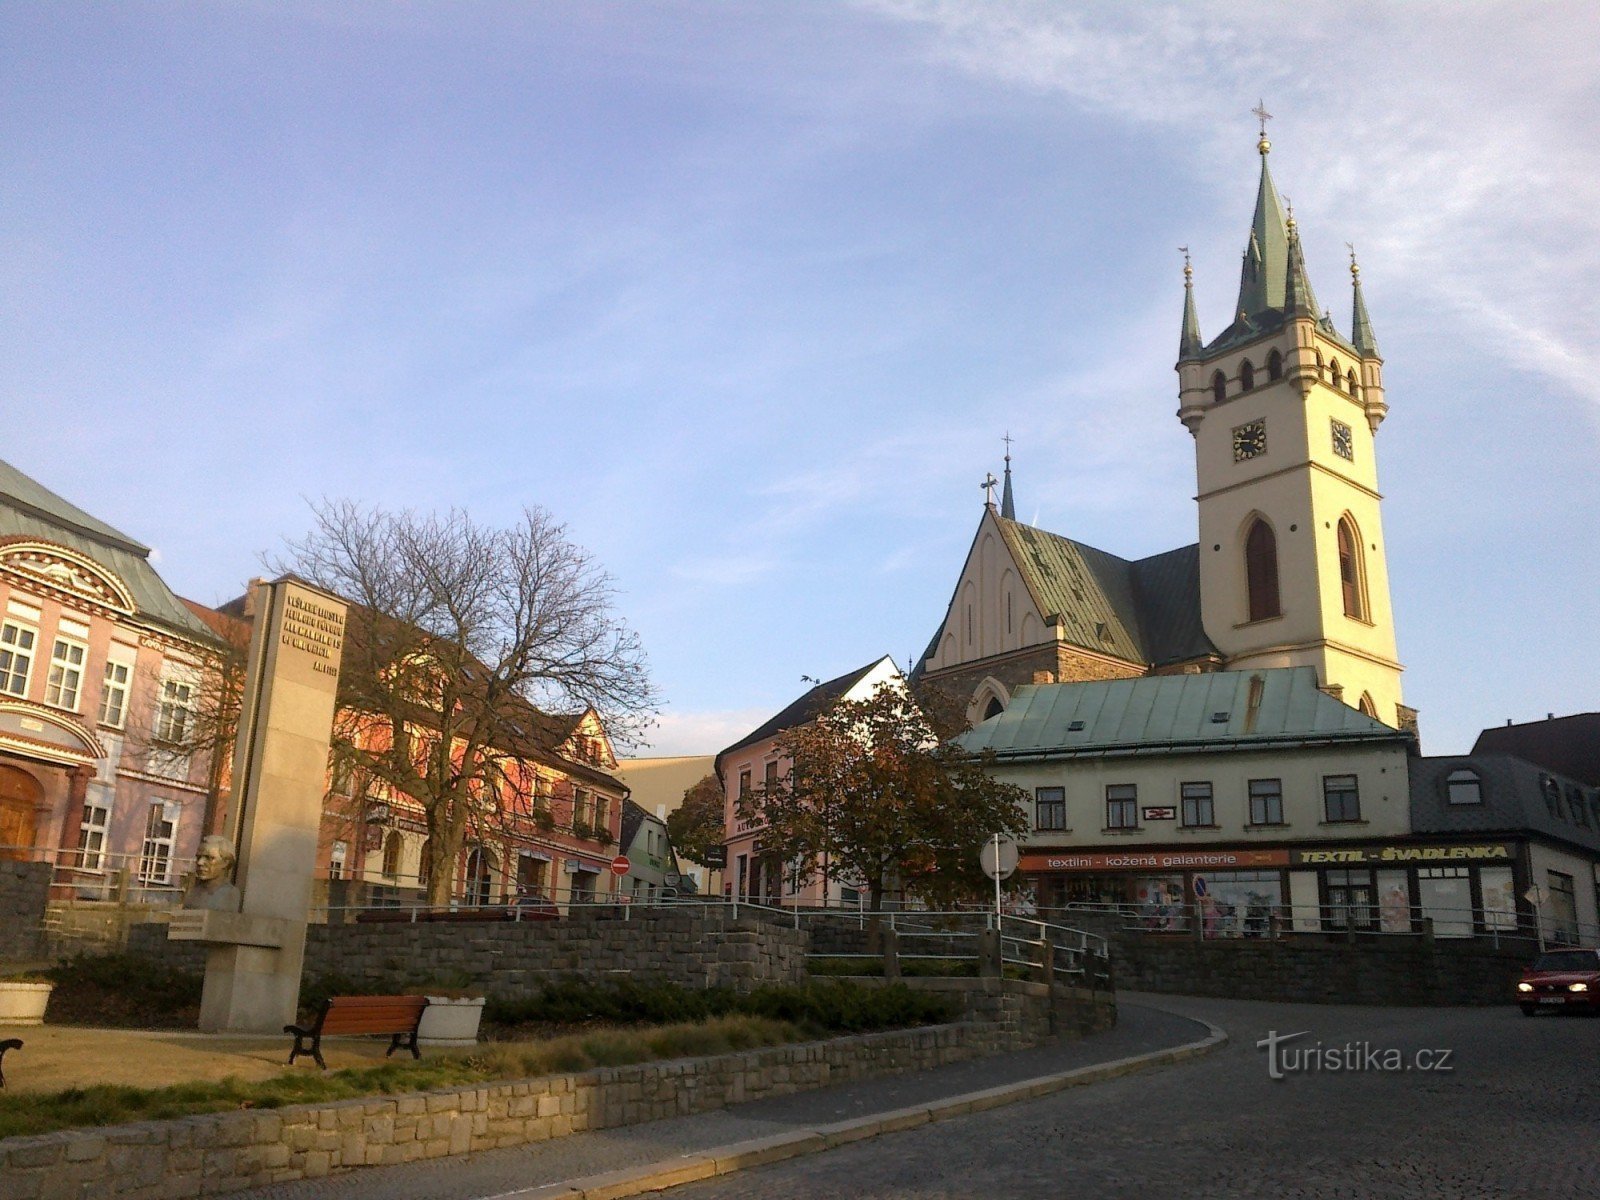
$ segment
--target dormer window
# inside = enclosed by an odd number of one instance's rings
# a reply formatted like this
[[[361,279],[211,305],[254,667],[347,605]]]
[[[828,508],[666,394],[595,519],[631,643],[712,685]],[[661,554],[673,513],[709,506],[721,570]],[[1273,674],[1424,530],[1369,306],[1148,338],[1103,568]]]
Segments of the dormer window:
[[[1469,768],[1461,768],[1451,772],[1446,778],[1445,784],[1447,801],[1450,806],[1467,805],[1478,805],[1482,803],[1481,779],[1477,772]]]

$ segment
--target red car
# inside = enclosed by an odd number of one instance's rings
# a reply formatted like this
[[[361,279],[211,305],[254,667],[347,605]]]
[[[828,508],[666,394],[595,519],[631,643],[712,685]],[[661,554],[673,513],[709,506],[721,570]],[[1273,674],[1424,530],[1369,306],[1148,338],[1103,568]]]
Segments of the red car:
[[[1524,970],[1521,980],[1516,985],[1518,1002],[1523,1015],[1531,1017],[1541,1010],[1557,1012],[1580,1012],[1590,1016],[1600,1016],[1600,949],[1564,949],[1549,951],[1540,955],[1532,965]]]

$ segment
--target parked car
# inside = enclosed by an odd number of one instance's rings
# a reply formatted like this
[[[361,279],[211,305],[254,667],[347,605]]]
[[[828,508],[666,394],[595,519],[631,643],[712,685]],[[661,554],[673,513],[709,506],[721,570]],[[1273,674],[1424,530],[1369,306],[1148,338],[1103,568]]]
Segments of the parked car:
[[[1518,1002],[1523,1015],[1531,1017],[1540,1011],[1576,1011],[1591,1016],[1600,1016],[1600,949],[1563,949],[1544,952],[1525,970],[1516,986]]]
[[[524,890],[518,894],[515,904],[519,920],[555,920],[560,918],[560,910],[548,897],[536,891]]]

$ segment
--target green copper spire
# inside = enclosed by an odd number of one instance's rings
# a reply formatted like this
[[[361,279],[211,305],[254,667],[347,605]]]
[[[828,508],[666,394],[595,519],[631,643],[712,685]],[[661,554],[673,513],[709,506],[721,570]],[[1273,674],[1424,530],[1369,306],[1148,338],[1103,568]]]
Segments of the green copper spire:
[[[1353,247],[1350,250],[1353,290],[1352,344],[1365,357],[1381,357],[1373,332],[1370,319],[1364,301],[1360,279],[1360,272]]]
[[[1185,289],[1184,311],[1180,339],[1180,361],[1199,357],[1203,349],[1203,342],[1200,332],[1193,296],[1192,268],[1187,247],[1180,247],[1185,257],[1184,267]]]
[[[1261,173],[1250,238],[1245,251],[1236,313],[1249,317],[1284,306],[1284,285],[1287,263],[1287,232],[1283,208],[1269,171],[1267,158],[1272,146],[1263,131],[1257,145],[1261,158]]]
[[[1286,223],[1286,230],[1288,243],[1283,306],[1287,313],[1308,316],[1320,323],[1321,315],[1306,270],[1296,223],[1293,218],[1291,208]]]
[[[1007,432],[1004,440],[1007,447],[1005,458],[1004,479],[1001,512],[1003,519],[1016,520],[1012,483],[1011,462],[1009,447],[1012,440]]]

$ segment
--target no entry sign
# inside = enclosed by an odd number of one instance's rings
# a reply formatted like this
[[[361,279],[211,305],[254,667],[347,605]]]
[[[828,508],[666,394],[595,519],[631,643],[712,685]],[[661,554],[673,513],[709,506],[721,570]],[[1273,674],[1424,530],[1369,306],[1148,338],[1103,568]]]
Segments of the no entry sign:
[[[610,872],[619,877],[626,875],[629,871],[631,867],[630,860],[624,855],[618,855],[610,862]]]

